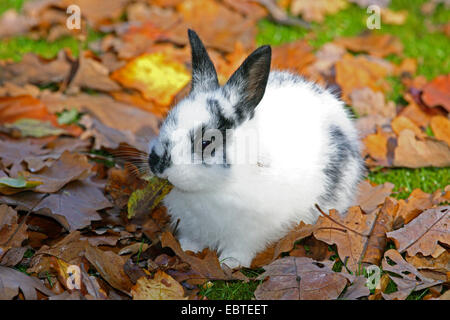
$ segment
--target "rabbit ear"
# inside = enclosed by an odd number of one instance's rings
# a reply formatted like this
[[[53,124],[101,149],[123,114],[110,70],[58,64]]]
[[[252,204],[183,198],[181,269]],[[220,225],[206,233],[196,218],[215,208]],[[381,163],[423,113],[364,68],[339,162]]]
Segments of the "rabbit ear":
[[[188,34],[191,47],[192,59],[192,84],[191,91],[198,90],[213,90],[219,88],[219,84],[216,71],[212,62],[202,42],[198,36],[193,30],[189,29]]]
[[[266,87],[270,71],[271,57],[271,46],[262,46],[249,55],[239,68],[235,72],[223,88],[232,94],[237,92],[238,98],[238,102],[235,107],[235,111],[240,121],[250,116],[251,117],[256,107],[263,97]]]

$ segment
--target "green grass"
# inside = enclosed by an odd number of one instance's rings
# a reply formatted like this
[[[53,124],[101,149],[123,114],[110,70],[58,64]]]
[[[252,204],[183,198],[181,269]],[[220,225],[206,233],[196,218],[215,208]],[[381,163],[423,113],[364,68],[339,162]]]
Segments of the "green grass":
[[[250,300],[254,298],[254,292],[261,281],[251,281],[246,283],[239,281],[213,281],[209,287],[205,286],[201,289],[199,294],[206,297],[211,300]]]
[[[385,170],[385,169],[375,172],[369,173],[369,180],[375,183],[380,184],[386,182],[390,182],[395,185],[393,196],[397,198],[407,198],[408,196],[414,189],[419,188],[425,192],[432,193],[438,189],[442,189],[450,183],[450,168],[433,168],[428,168],[410,169],[402,168]]]

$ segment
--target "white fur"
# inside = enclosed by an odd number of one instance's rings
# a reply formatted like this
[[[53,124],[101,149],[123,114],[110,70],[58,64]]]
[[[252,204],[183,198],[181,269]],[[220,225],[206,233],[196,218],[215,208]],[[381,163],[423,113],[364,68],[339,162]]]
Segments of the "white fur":
[[[249,266],[256,253],[265,249],[268,245],[284,236],[298,222],[314,223],[319,213],[313,209],[315,203],[319,203],[324,211],[335,207],[342,213],[352,204],[355,188],[361,176],[362,170],[361,162],[352,158],[344,164],[345,172],[340,188],[336,190],[337,200],[324,203],[319,197],[324,194],[329,183],[324,171],[330,156],[337,150],[330,149],[328,129],[331,124],[339,127],[358,151],[359,147],[357,132],[342,103],[330,93],[286,72],[271,72],[264,97],[256,108],[255,116],[241,125],[232,133],[237,137],[257,132],[260,145],[257,163],[231,165],[231,167],[211,166],[184,164],[174,165],[163,173],[175,187],[164,200],[174,223],[178,222],[179,239],[184,250],[198,251],[206,247],[219,250],[221,260],[231,267]],[[172,119],[164,124],[161,130],[160,139],[170,139],[174,130],[182,127],[191,128],[194,122],[208,121],[210,116],[205,106],[206,99],[211,96],[219,100],[225,114],[232,115],[233,95],[227,100],[217,91],[210,93],[200,93],[183,101],[171,111]],[[240,150],[234,151],[230,146],[229,157]]]

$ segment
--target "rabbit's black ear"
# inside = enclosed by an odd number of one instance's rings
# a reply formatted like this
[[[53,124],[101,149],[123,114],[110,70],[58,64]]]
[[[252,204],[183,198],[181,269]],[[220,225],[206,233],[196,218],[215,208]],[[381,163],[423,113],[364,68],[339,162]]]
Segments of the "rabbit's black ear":
[[[189,29],[188,34],[191,47],[192,59],[192,86],[191,91],[198,90],[213,90],[218,88],[219,84],[216,71],[212,62],[202,42],[198,36],[193,30]]]
[[[232,95],[237,93],[238,97],[238,102],[235,107],[235,110],[237,117],[240,121],[253,116],[254,110],[261,100],[265,92],[270,71],[271,59],[271,46],[262,46],[249,55],[240,67],[238,68],[225,85],[224,89],[230,92]]]

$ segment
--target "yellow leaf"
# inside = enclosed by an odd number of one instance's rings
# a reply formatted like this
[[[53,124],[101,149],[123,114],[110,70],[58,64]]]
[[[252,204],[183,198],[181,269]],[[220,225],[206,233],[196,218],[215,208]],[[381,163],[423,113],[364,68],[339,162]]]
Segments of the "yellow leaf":
[[[188,298],[184,297],[184,290],[180,283],[175,280],[169,275],[160,270],[155,273],[154,279],[149,279],[145,277],[141,277],[137,282],[135,286],[133,286],[131,292],[134,300],[185,300]]]
[[[188,71],[184,65],[171,59],[162,53],[151,53],[142,55],[134,59],[125,66],[114,72],[110,77],[127,87],[136,89],[141,92],[145,99],[151,100],[163,106],[169,106],[175,95],[184,87],[189,83],[191,77]]]

